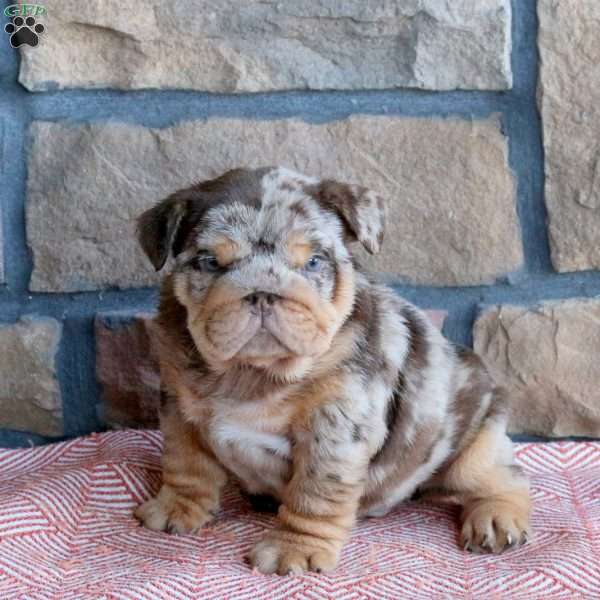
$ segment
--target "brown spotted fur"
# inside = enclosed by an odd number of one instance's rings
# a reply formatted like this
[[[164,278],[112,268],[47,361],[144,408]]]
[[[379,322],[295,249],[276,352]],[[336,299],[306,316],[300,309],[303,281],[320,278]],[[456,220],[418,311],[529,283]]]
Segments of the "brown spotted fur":
[[[161,427],[164,435],[163,484],[158,495],[135,512],[147,527],[179,533],[194,532],[217,514],[219,493],[228,478],[235,479],[245,493],[280,502],[277,526],[255,545],[248,558],[262,573],[332,570],[357,517],[383,514],[416,492],[463,505],[460,544],[477,551],[498,551],[524,541],[529,533],[530,502],[527,481],[513,463],[510,443],[505,433],[504,397],[475,355],[446,341],[421,311],[360,273],[348,244],[359,240],[370,252],[377,252],[383,240],[385,205],[380,196],[360,186],[317,180],[281,168],[238,169],[176,193],[140,217],[140,243],[158,270],[173,256],[173,266],[162,287],[157,323],[162,386]],[[317,256],[317,269],[308,265]]]

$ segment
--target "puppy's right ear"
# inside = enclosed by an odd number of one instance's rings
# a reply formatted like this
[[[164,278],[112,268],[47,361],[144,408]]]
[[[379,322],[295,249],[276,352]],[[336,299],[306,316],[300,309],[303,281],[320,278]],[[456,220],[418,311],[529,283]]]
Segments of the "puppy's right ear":
[[[183,218],[188,211],[188,202],[174,195],[169,197],[145,212],[137,220],[137,232],[139,243],[157,271],[162,269],[167,260]]]

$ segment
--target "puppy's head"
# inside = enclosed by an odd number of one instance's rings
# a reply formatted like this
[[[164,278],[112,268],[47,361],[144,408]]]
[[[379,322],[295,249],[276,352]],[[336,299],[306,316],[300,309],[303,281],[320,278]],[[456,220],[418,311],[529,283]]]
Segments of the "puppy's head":
[[[200,352],[213,369],[223,370],[235,364],[266,369],[273,375],[289,379],[297,377],[308,369],[315,358],[327,351],[335,334],[351,311],[354,298],[354,269],[348,244],[359,240],[370,253],[377,253],[383,238],[385,206],[381,196],[362,187],[308,177],[280,168],[253,169],[236,169],[216,178],[177,192],[140,216],[138,227],[140,244],[158,271],[164,266],[170,253],[174,257],[173,282],[176,297],[187,309],[188,327]]]

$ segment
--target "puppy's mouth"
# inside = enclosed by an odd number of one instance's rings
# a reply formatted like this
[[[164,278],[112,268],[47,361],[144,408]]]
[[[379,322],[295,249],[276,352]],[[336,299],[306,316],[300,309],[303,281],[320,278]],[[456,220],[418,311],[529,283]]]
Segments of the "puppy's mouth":
[[[260,365],[288,357],[294,354],[290,349],[285,346],[270,332],[262,325],[255,335],[247,341],[241,349],[236,353],[235,358],[243,362],[255,365]]]
[[[316,320],[307,307],[293,300],[269,294],[255,293],[240,300],[218,308],[205,322],[206,338],[219,355],[221,360],[234,360],[257,366],[266,366],[275,361],[296,356],[309,356],[320,350],[320,330]]]

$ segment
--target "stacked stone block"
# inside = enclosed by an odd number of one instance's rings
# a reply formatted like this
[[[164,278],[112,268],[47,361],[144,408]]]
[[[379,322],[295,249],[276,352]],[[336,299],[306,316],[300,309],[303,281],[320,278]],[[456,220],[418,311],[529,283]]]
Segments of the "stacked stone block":
[[[111,1],[47,0],[44,35],[37,48],[22,47],[18,59],[4,39],[0,94],[4,194],[0,199],[0,407],[0,443],[42,442],[103,427],[155,426],[159,379],[152,339],[152,315],[158,278],[134,241],[135,216],[173,190],[239,165],[282,164],[316,176],[333,177],[372,186],[390,198],[390,217],[384,252],[376,258],[361,256],[365,264],[422,307],[443,311],[445,333],[457,342],[472,344],[511,393],[511,432],[553,436],[600,436],[600,303],[600,159],[600,81],[596,69],[600,56],[600,8],[591,0],[426,0],[422,2],[332,2],[320,0],[275,3],[141,0],[133,16]],[[73,414],[94,414],[86,422]]]

